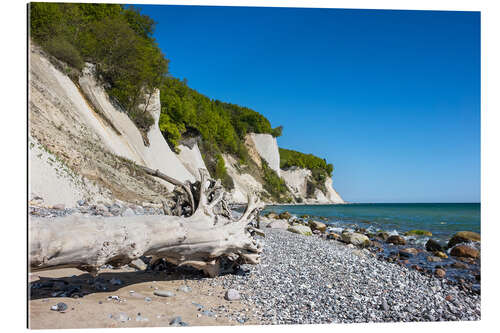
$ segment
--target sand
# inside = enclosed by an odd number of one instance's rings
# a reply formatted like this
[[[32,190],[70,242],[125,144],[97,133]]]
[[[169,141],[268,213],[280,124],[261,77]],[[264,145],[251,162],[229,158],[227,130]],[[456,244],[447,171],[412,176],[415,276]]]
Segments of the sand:
[[[219,306],[225,306],[229,313],[237,313],[244,312],[245,307],[240,300],[231,302],[224,299],[225,290],[220,286],[210,286],[210,280],[196,274],[168,273],[163,272],[151,273],[142,272],[128,267],[120,269],[108,269],[99,274],[100,279],[108,280],[118,277],[124,284],[117,286],[106,283],[110,290],[106,291],[96,291],[87,282],[91,276],[77,269],[59,269],[37,273],[31,280],[36,281],[46,281],[52,279],[68,282],[72,285],[82,285],[82,291],[90,293],[79,298],[57,297],[49,296],[55,289],[34,289],[29,302],[29,326],[34,329],[140,327],[166,327],[174,317],[179,316],[191,326],[224,325],[242,325],[218,312],[212,317],[200,314],[204,310],[216,311]],[[174,293],[175,297],[160,297],[153,294],[156,287],[160,290],[167,290]],[[52,311],[50,308],[60,302],[67,303],[68,309],[63,313]],[[121,312],[126,313],[130,320],[123,322],[109,317]],[[183,285],[187,285],[193,289],[187,293],[176,290]],[[117,296],[126,301],[108,300],[108,296]],[[251,317],[245,324],[256,324],[257,320]],[[139,313],[141,318],[147,318],[149,321],[135,321]],[[199,311],[193,302],[203,305],[203,309]],[[145,300],[146,296],[152,299],[149,302]]]

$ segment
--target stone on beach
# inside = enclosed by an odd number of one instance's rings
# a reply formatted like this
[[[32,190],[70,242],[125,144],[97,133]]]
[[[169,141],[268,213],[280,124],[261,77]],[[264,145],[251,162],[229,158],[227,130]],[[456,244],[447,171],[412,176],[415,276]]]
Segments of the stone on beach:
[[[411,230],[407,232],[406,231],[404,235],[407,236],[426,236],[430,237],[432,236],[432,232],[424,230]]]
[[[386,240],[386,242],[391,244],[398,245],[405,245],[406,243],[405,239],[402,237],[398,235],[390,235]]]
[[[126,208],[122,213],[121,215],[124,217],[130,216],[134,216],[135,214],[135,212],[130,208]]]
[[[228,289],[225,294],[225,299],[229,301],[233,301],[241,299],[240,298],[240,294],[237,290],[233,289]]]
[[[454,247],[453,247],[450,253],[453,256],[459,257],[478,258],[480,254],[479,251],[470,246],[466,245],[458,245]]]
[[[418,250],[414,248],[404,248],[399,251],[400,256],[407,257],[411,257],[418,254]]]
[[[287,231],[294,233],[308,236],[312,236],[312,231],[308,226],[298,225],[295,225],[288,227]]]
[[[283,220],[275,220],[267,225],[267,228],[284,229],[288,229],[289,225],[287,221]]]
[[[66,311],[68,307],[65,303],[61,302],[51,307],[51,310],[55,311],[62,312]]]
[[[312,231],[317,230],[323,233],[325,232],[327,227],[324,223],[316,221],[310,221],[309,223],[309,227],[310,227]]]
[[[442,246],[436,241],[432,239],[430,239],[426,242],[425,246],[426,250],[430,252],[438,251],[442,251]]]
[[[438,268],[435,271],[435,275],[440,278],[444,278],[446,274],[446,271],[444,269]]]
[[[443,259],[447,259],[448,257],[449,256],[445,253],[441,251],[438,251],[434,252],[434,255],[438,257]]]
[[[480,234],[474,232],[468,231],[460,231],[453,235],[451,239],[449,240],[448,244],[448,248],[451,248],[457,244],[461,243],[472,242],[477,242],[481,241]]]
[[[287,220],[291,218],[291,214],[289,212],[285,211],[285,212],[280,213],[278,217],[279,217],[279,219]]]
[[[173,292],[164,290],[155,290],[153,293],[154,295],[162,297],[172,297],[176,295]]]
[[[135,268],[139,270],[146,270],[147,266],[141,259],[136,259],[132,261],[128,264],[128,265],[133,268]]]
[[[359,233],[353,232],[343,232],[341,236],[342,240],[346,243],[354,245],[360,247],[366,247],[370,246],[371,242],[367,236]]]
[[[326,238],[328,239],[341,240],[341,236],[335,233],[331,232],[329,233],[328,234]]]

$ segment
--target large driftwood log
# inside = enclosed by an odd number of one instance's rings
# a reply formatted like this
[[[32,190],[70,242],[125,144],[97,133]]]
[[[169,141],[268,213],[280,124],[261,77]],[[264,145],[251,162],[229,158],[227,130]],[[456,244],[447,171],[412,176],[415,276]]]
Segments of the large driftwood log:
[[[220,272],[222,262],[237,265],[245,263],[258,264],[262,246],[254,238],[255,232],[260,233],[253,225],[254,218],[263,205],[250,198],[246,210],[239,219],[233,218],[224,199],[225,193],[219,181],[207,180],[205,173],[201,172],[201,181],[196,184],[180,184],[189,193],[187,201],[194,213],[188,217],[174,216],[142,216],[101,218],[103,217],[83,217],[71,216],[49,219],[34,218],[30,220],[29,231],[29,263],[31,271],[36,271],[59,268],[77,268],[89,272],[95,276],[104,264],[119,266],[124,265],[142,256],[153,256],[153,261],[163,258],[169,262],[178,265],[188,265],[203,270],[208,276],[217,276]],[[164,178],[163,175],[149,169],[150,174]],[[197,188],[196,203],[192,193]]]

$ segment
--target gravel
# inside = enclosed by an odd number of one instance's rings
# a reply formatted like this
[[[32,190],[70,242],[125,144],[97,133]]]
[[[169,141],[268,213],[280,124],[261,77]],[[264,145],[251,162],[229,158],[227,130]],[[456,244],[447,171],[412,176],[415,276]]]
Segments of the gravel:
[[[214,285],[221,285],[226,289],[234,289],[240,292],[241,302],[251,308],[250,312],[237,314],[233,319],[243,324],[250,315],[263,324],[298,324],[421,321],[480,320],[480,295],[465,292],[454,285],[447,284],[446,280],[424,275],[414,270],[378,259],[368,251],[354,249],[336,241],[327,241],[315,236],[304,236],[277,229],[267,229],[261,261],[257,266],[243,265],[240,274],[229,274],[210,281]],[[453,303],[444,299],[450,294],[453,298]]]

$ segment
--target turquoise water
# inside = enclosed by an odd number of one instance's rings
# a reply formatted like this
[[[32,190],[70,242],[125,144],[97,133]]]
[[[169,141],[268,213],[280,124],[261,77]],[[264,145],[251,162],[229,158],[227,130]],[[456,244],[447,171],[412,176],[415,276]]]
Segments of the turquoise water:
[[[375,204],[316,205],[267,206],[263,213],[271,211],[278,212],[287,211],[296,216],[307,215],[314,217],[327,217],[329,225],[340,228],[354,228],[358,226],[374,231],[382,230],[400,234],[413,229],[427,230],[433,233],[433,238],[445,242],[457,231],[472,231],[480,233],[480,203],[395,203],[387,204],[377,203]]]

